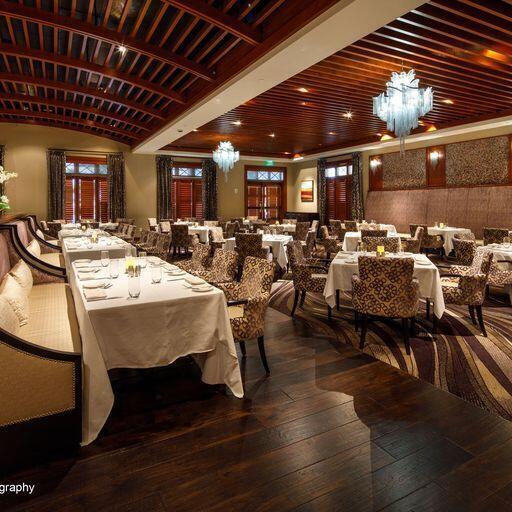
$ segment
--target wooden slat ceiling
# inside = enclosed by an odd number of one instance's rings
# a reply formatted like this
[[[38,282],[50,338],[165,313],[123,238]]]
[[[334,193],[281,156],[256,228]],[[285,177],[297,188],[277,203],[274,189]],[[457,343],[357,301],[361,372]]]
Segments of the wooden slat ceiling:
[[[0,122],[30,123],[61,127],[98,134],[134,146],[235,73],[307,22],[300,14],[311,2],[303,0],[149,0],[0,0]],[[333,4],[336,0],[316,0],[315,8],[318,15]],[[298,23],[286,24],[294,15]]]
[[[385,124],[372,115],[372,97],[383,91],[392,71],[414,67],[421,86],[433,86],[435,94],[434,110],[424,118],[425,124],[419,131],[426,130],[432,125],[437,127],[460,124],[485,117],[497,117],[501,113],[512,113],[512,2],[499,0],[432,0],[254,99],[173,143],[175,149],[210,149],[227,137],[242,152],[281,156],[297,153],[310,153],[378,140],[386,131]],[[352,120],[343,116],[352,111]],[[241,126],[232,124],[241,120]]]

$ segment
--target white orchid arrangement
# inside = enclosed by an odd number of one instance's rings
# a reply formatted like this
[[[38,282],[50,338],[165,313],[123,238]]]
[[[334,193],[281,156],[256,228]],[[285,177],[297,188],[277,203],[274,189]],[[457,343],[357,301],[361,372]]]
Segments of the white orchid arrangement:
[[[14,172],[6,172],[3,166],[0,166],[0,191],[3,192],[4,184],[12,178],[17,178],[18,174]],[[0,212],[10,209],[8,197],[2,193],[0,196]]]

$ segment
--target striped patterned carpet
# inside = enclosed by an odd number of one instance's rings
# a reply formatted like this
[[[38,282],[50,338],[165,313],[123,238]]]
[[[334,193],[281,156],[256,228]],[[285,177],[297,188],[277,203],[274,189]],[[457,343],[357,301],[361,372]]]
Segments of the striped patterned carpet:
[[[376,358],[455,395],[475,405],[512,420],[512,310],[507,297],[493,294],[493,300],[488,300],[484,306],[484,317],[488,334],[486,339],[471,322],[466,308],[450,305],[439,325],[439,334],[433,339],[431,332],[431,323],[425,320],[424,305],[421,314],[423,319],[418,322],[417,337],[411,339],[411,356],[406,355],[398,322],[390,321],[370,322],[364,351]],[[327,308],[322,296],[318,294],[309,294],[302,309],[297,309],[296,317],[307,322],[310,326],[343,343],[358,347],[359,338],[354,329],[353,314],[349,297],[342,294],[340,311],[333,311],[333,322],[327,321]],[[293,303],[293,284],[289,281],[279,281],[274,287],[270,306],[281,312],[290,314]]]

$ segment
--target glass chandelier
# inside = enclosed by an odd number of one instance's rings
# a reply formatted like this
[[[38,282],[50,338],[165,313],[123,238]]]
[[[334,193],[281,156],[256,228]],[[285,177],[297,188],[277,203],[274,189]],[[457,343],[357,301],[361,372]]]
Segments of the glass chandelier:
[[[233,168],[235,164],[239,159],[239,151],[235,151],[233,146],[230,141],[221,141],[218,146],[213,152],[213,160],[219,167],[225,175],[225,179],[227,182],[229,171]]]
[[[412,69],[407,72],[403,71],[399,73],[395,72],[391,73],[391,81],[386,83],[387,88],[386,91],[373,98],[373,114],[378,116],[382,120],[386,122],[388,130],[394,132],[396,136],[400,138],[400,150],[403,155],[406,136],[410,134],[411,130],[417,127],[419,118],[427,114],[433,107],[433,92],[431,87],[423,88],[419,88],[419,80],[415,78],[415,71]]]

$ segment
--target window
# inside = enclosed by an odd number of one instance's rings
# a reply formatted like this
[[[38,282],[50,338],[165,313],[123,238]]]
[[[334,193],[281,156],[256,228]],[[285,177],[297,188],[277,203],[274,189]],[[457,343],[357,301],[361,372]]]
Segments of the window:
[[[65,217],[66,221],[71,222],[78,222],[82,219],[93,219],[97,221],[104,222],[108,221],[108,180],[107,178],[108,170],[105,158],[75,157],[68,157],[66,164]]]
[[[171,202],[171,214],[174,219],[195,217],[193,218],[203,218],[202,191],[202,168],[195,164],[177,164],[172,169],[173,181],[172,179]]]
[[[326,177],[327,209],[328,219],[334,219],[343,220],[351,218],[351,207],[352,173],[352,166],[351,162],[340,162],[332,163],[331,166],[326,168]]]
[[[253,216],[267,220],[282,219],[285,208],[286,200],[285,169],[279,168],[262,169],[251,167],[246,167],[246,187],[245,191],[246,205],[246,215]]]

